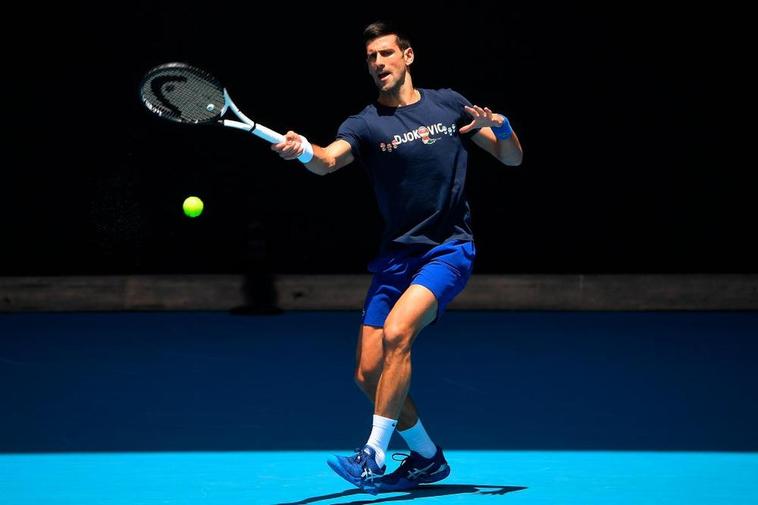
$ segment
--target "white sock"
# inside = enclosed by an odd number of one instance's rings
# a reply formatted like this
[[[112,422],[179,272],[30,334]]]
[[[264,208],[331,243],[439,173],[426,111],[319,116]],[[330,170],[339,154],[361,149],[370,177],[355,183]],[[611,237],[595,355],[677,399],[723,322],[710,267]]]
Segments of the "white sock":
[[[397,420],[394,420],[373,414],[372,430],[369,438],[366,444],[372,447],[376,452],[376,462],[380,467],[384,465],[385,458],[385,454],[388,448],[390,440],[397,424]]]
[[[406,430],[398,432],[405,441],[411,450],[418,453],[425,458],[431,458],[436,454],[437,450],[435,445],[424,428],[420,418],[414,426]]]

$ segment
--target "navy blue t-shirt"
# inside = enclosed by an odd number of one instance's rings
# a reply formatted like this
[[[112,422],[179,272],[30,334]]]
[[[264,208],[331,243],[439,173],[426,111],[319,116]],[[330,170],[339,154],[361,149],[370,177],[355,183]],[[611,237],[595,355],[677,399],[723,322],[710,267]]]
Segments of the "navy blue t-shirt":
[[[345,120],[339,128],[337,137],[350,143],[353,155],[366,169],[372,183],[385,227],[381,243],[381,252],[387,252],[406,245],[424,245],[435,246],[453,239],[473,240],[469,206],[464,193],[468,154],[467,148],[458,132],[459,127],[472,121],[463,108],[471,103],[452,89],[429,90],[419,89],[421,98],[418,102],[398,108],[388,107],[376,103],[368,106],[360,113]]]

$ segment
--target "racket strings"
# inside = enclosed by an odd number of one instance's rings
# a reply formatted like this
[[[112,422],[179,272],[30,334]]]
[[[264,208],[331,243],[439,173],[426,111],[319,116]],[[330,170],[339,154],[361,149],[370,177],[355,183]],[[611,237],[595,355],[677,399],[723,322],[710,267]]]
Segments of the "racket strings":
[[[166,119],[182,122],[193,123],[204,123],[214,121],[222,114],[225,101],[222,87],[216,79],[202,71],[186,65],[167,65],[156,69],[144,80],[142,88],[142,99],[148,109]]]

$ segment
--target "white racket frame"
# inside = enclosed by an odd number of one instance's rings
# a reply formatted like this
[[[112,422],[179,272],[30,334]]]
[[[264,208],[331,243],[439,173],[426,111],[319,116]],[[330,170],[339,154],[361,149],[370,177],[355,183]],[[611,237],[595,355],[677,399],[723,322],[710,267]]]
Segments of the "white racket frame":
[[[249,132],[273,144],[285,141],[285,136],[254,121],[241,112],[229,95],[226,89],[223,89],[225,102],[221,115],[223,115],[229,108],[242,122],[224,119],[218,121],[225,126]],[[313,150],[311,145],[306,138],[301,135],[304,152],[297,159],[303,163],[307,163],[313,159]]]

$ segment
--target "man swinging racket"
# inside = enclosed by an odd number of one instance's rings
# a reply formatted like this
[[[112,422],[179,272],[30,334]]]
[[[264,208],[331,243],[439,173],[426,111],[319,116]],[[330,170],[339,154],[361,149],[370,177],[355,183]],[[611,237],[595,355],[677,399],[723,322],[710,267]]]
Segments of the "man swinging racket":
[[[338,456],[328,462],[335,473],[369,493],[410,489],[422,483],[438,482],[451,473],[441,448],[432,441],[421,422],[409,391],[411,376],[411,351],[413,342],[423,328],[439,319],[448,303],[462,291],[471,274],[475,252],[469,206],[464,194],[469,144],[473,143],[510,167],[522,164],[522,148],[506,117],[475,105],[453,90],[415,88],[409,70],[415,54],[407,37],[386,23],[375,22],[364,29],[364,38],[368,70],[378,89],[378,100],[341,124],[335,141],[325,147],[310,144],[306,138],[292,131],[271,147],[283,158],[292,161],[312,149],[313,157],[304,167],[319,175],[327,175],[356,160],[366,166],[385,225],[379,253],[368,265],[373,278],[366,298],[358,341],[355,381],[374,404],[373,426],[367,442],[351,456]],[[393,430],[397,429],[412,451],[395,471],[386,474],[385,456]]]

